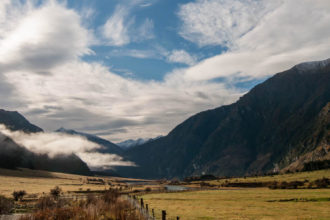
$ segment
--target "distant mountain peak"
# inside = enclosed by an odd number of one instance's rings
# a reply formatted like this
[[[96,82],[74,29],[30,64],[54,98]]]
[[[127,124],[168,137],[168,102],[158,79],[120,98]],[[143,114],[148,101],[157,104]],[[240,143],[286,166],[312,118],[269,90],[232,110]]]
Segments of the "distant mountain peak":
[[[29,133],[40,132],[44,131],[43,130],[35,125],[31,124],[25,117],[18,112],[16,111],[5,111],[7,110],[0,109],[0,124],[4,124],[5,126],[11,130],[16,131],[23,131]]]
[[[330,64],[330,58],[325,60],[320,61],[304,62],[299,64],[295,66],[298,70],[304,72],[308,72],[313,70],[317,70],[318,69],[323,68]]]

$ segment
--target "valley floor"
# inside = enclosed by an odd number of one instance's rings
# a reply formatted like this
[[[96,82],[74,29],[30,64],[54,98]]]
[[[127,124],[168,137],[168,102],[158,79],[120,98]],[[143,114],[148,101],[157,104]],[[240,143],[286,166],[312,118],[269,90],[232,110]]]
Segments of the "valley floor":
[[[161,217],[161,210],[166,210],[169,219],[175,219],[179,215],[181,220],[214,219],[330,219],[330,189],[310,189],[288,190],[272,190],[265,188],[254,188],[250,189],[226,189],[203,191],[182,192],[174,193],[170,193],[148,194],[143,196],[145,203],[151,208],[155,209],[157,219]]]
[[[206,181],[193,181],[184,186],[192,187],[193,191],[183,192],[157,193],[150,193],[141,196],[150,209],[154,209],[156,216],[160,219],[162,210],[166,210],[168,219],[175,219],[178,215],[181,220],[214,219],[330,219],[330,185],[323,189],[315,188],[314,182],[318,180],[330,178],[330,169],[310,172],[304,172],[284,174],[271,176],[223,179]],[[284,183],[293,183],[301,181],[304,185],[297,186],[297,189],[268,189],[267,184],[277,182],[278,186]],[[262,187],[254,188],[243,188],[239,186],[245,183],[254,184],[259,183]],[[239,187],[223,187],[226,186],[232,186],[236,184]],[[199,190],[199,186],[204,186]]]
[[[27,192],[23,202],[17,202],[16,213],[32,211],[25,208],[21,211],[21,206],[49,194],[50,190],[58,185],[63,191],[63,198],[88,200],[88,194],[111,188],[124,195],[128,193],[135,198],[144,199],[144,204],[148,204],[148,214],[153,209],[157,219],[161,219],[162,209],[167,211],[167,220],[176,219],[177,215],[182,220],[188,220],[239,219],[330,219],[330,169],[310,172],[306,172],[260,177],[234,178],[225,179],[183,182],[175,181],[153,181],[108,177],[91,177],[42,171],[37,171],[25,169],[11,170],[0,169],[0,194],[10,198],[13,191],[23,190]],[[275,189],[267,188],[275,183],[279,186]],[[283,190],[282,186],[296,188]],[[315,183],[328,184],[324,186],[319,186]],[[260,186],[252,189],[251,184]],[[178,191],[183,189],[189,189],[189,191]],[[321,179],[325,181],[316,182]],[[137,200],[138,205],[141,200]]]

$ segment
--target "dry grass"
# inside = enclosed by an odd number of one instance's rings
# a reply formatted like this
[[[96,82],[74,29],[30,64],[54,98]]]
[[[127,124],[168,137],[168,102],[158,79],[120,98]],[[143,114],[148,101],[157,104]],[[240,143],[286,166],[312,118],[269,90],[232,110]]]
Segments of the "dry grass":
[[[161,210],[166,210],[169,218],[174,220],[176,216],[180,216],[182,220],[213,219],[329,219],[330,215],[330,189],[304,190],[270,190],[266,188],[260,188],[256,189],[220,190],[173,193],[147,194],[143,196],[145,203],[156,210],[156,216],[160,219]],[[300,199],[300,201],[290,201],[293,199]]]
[[[149,204],[150,209],[155,209],[157,218],[161,218],[161,210],[166,210],[170,220],[176,217],[180,215],[181,219],[193,220],[202,219],[330,219],[330,189],[307,189],[273,190],[266,188],[218,188],[225,183],[242,183],[265,182],[274,182],[272,181],[282,182],[305,181],[312,182],[318,179],[330,177],[330,169],[317,171],[259,177],[236,178],[206,181],[204,183],[215,185],[218,190],[188,192],[148,194],[141,196],[144,198],[145,204]],[[201,181],[191,182],[189,186],[200,187]]]
[[[21,168],[22,169],[14,170],[0,169],[0,194],[10,198],[13,191],[24,190],[28,193],[27,197],[33,194],[39,194],[48,193],[55,186],[60,186],[63,192],[74,191],[99,190],[104,190],[109,188],[108,183],[111,183],[112,187],[120,188],[120,186],[126,185],[122,182],[133,179],[129,179],[114,177],[102,177],[102,178],[106,184],[94,184],[86,180],[94,177],[90,177],[78,175],[60,173],[43,171],[25,169]]]
[[[76,201],[69,199],[61,199],[63,198],[56,199],[52,197],[48,196],[40,198],[36,205],[34,212],[21,217],[20,220],[66,220],[70,219],[75,220],[101,220],[105,219],[128,220],[138,220],[143,219],[139,212],[127,201],[120,198],[120,195],[117,191],[113,190],[112,191],[108,191],[98,196],[88,195],[87,200],[82,200]]]

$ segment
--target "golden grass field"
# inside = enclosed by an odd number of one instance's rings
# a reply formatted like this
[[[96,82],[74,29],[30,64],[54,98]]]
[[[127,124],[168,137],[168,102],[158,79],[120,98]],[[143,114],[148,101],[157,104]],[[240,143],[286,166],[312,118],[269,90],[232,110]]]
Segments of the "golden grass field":
[[[54,188],[55,186],[59,186],[64,192],[71,191],[80,191],[78,190],[86,191],[87,189],[94,190],[103,190],[110,187],[108,185],[94,184],[88,183],[87,179],[92,178],[103,179],[106,183],[111,182],[113,187],[118,187],[123,184],[122,182],[130,179],[111,177],[90,177],[78,175],[60,173],[43,171],[32,170],[22,168],[15,170],[0,169],[0,195],[11,197],[12,192],[16,190],[24,190],[29,194],[27,195],[36,194],[49,193],[50,189]]]
[[[204,190],[184,192],[174,192],[167,193],[153,192],[140,192],[139,195],[144,198],[145,204],[149,204],[149,210],[154,209],[158,220],[161,215],[161,210],[166,210],[168,215],[168,219],[175,219],[179,215],[181,220],[214,219],[330,219],[330,189],[279,189],[273,190],[266,188],[224,188],[220,185],[225,182],[258,182],[307,180],[312,181],[325,177],[330,179],[330,170],[322,170],[318,171],[297,173],[260,177],[236,178],[208,181],[204,181],[217,186],[210,190]],[[12,170],[0,169],[0,194],[11,198],[12,191],[19,190],[25,190],[29,196],[35,194],[39,196],[43,193],[49,193],[50,189],[59,186],[65,192],[71,191],[102,190],[112,187],[116,187],[125,186],[127,180],[138,181],[134,179],[130,179],[110,177],[89,177],[85,176],[24,169]],[[141,184],[129,189],[131,192],[135,189],[143,190],[148,187],[155,189],[164,187],[168,182],[161,184],[154,183],[154,185],[145,185]],[[106,183],[105,185],[92,183],[87,181],[88,178],[102,178]],[[196,181],[188,185],[198,188],[200,187],[200,181]]]
[[[218,190],[171,193],[149,194],[143,196],[145,203],[155,210],[156,217],[160,218],[161,210],[166,210],[168,215],[168,219],[175,219],[179,215],[181,220],[216,219],[330,219],[330,201],[322,201],[330,198],[330,189],[322,189],[286,190],[272,190],[265,188],[253,188],[255,189]],[[278,200],[289,199],[314,199],[317,201],[301,201],[297,202],[291,201],[281,202]]]
[[[166,210],[168,215],[169,219],[175,219],[178,215],[183,220],[212,219],[330,219],[330,189],[281,189],[273,190],[266,188],[221,188],[216,190],[169,193],[165,193],[147,194],[142,196],[151,209],[155,209],[155,214],[159,219],[161,215],[161,210]],[[209,181],[212,185],[220,185],[225,182],[259,182],[282,181],[302,181],[306,180],[311,181],[325,177],[330,178],[330,170],[319,170],[321,171],[306,172],[260,177],[237,178]],[[201,181],[198,181],[189,185],[197,187]]]

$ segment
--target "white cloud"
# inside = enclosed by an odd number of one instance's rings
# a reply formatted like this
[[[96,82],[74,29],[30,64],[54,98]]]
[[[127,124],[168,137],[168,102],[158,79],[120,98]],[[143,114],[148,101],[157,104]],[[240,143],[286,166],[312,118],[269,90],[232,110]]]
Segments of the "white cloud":
[[[263,18],[256,23],[251,23],[248,31],[241,36],[239,34],[235,37],[228,38],[231,44],[225,44],[229,47],[229,51],[205,60],[185,71],[184,76],[185,80],[208,80],[220,77],[229,77],[231,78],[236,76],[256,78],[264,77],[287,69],[300,62],[311,60],[320,60],[328,58],[330,53],[330,14],[328,13],[330,9],[330,2],[325,0],[308,1],[308,0],[285,0],[272,2],[281,4],[268,13],[263,15]],[[233,31],[235,32],[236,28],[222,29],[222,25],[217,26],[205,17],[205,27],[209,22],[211,25],[205,29],[221,30],[231,36]],[[213,1],[197,1],[197,3],[189,3],[200,5],[202,8],[209,7],[210,2],[217,4]],[[235,20],[236,15],[228,14],[225,18],[229,20]],[[187,7],[183,6],[188,14],[188,7],[195,9],[196,5]],[[220,44],[224,42],[218,35],[219,42],[212,42]],[[195,42],[200,44],[206,35]],[[237,20],[244,23],[246,20]],[[217,16],[215,11],[212,16]],[[190,13],[196,13],[193,9]],[[224,1],[217,1],[223,4]],[[268,1],[257,1],[260,2],[270,2]],[[258,19],[258,12],[256,17]],[[190,22],[194,23],[194,20]]]
[[[100,133],[114,141],[158,136],[164,134],[191,115],[200,111],[233,102],[240,96],[241,92],[225,83],[236,77],[258,78],[271,75],[306,60],[318,60],[328,58],[330,51],[330,13],[330,2],[323,0],[284,0],[273,2],[282,4],[267,12],[269,6],[263,6],[252,10],[262,10],[262,16],[256,23],[254,19],[246,24],[240,24],[231,30],[231,25],[224,26],[222,36],[231,36],[217,41],[216,37],[210,42],[204,41],[206,36],[218,35],[212,32],[193,41],[201,45],[226,43],[229,48],[227,52],[205,60],[185,69],[178,69],[166,75],[163,81],[140,81],[125,78],[115,74],[101,63],[89,63],[81,61],[80,56],[88,52],[89,31],[80,24],[81,18],[74,12],[56,3],[40,7],[30,6],[29,13],[24,13],[16,20],[7,15],[0,21],[0,42],[14,42],[5,46],[10,59],[1,57],[0,61],[12,64],[12,70],[2,68],[0,86],[8,89],[19,104],[15,109],[27,115],[29,119],[47,130],[53,130],[62,126],[92,133]],[[37,39],[33,45],[18,47],[27,44],[25,36],[11,34],[25,27],[26,20],[31,20],[31,27],[35,22],[37,28],[40,23],[38,16],[42,19],[41,24],[56,25],[56,28],[42,30],[38,28],[27,34],[30,39]],[[241,10],[245,15],[228,14],[227,19],[232,23],[251,16],[250,10],[246,4]],[[39,57],[48,57],[50,64],[34,62],[32,68],[30,62],[22,62]],[[157,53],[164,59],[168,56],[168,52],[160,48]],[[209,32],[215,25],[212,21],[203,23]],[[142,54],[137,51],[128,51],[135,56],[148,57],[149,53]],[[177,56],[171,60],[181,60],[180,62],[193,63],[188,59]],[[20,8],[29,6],[15,7],[7,2],[15,15]],[[57,18],[62,16],[74,23],[64,22],[57,22]],[[230,6],[222,6],[227,10],[234,1],[217,1]],[[223,15],[210,10],[210,14],[214,12],[211,18]],[[212,0],[195,3],[209,5]],[[211,80],[223,76],[224,82]],[[81,35],[84,43],[75,42]],[[48,53],[55,50],[58,58]],[[123,23],[131,20],[123,15]],[[124,43],[131,42],[133,38],[129,37]],[[57,45],[63,40],[66,46]],[[41,70],[49,74],[37,74]],[[53,16],[53,7],[57,13]],[[257,16],[261,16],[259,12],[255,12]],[[70,31],[67,25],[75,31]],[[242,5],[243,1],[237,4]]]
[[[160,59],[161,57],[158,53],[157,51],[153,50],[146,50],[128,49],[115,49],[110,52],[110,56],[125,56],[137,58],[143,59],[148,58],[153,58]]]
[[[46,73],[48,69],[60,64],[69,60],[75,59],[82,55],[90,53],[89,47],[89,35],[87,30],[80,26],[80,18],[73,10],[68,10],[63,6],[53,2],[48,3],[38,7],[29,2],[25,5],[21,5],[15,1],[12,1],[16,3],[2,5],[1,8],[6,11],[5,15],[6,17],[4,22],[0,22],[0,30],[2,30],[0,36],[0,70],[5,71],[16,69],[32,70],[38,73]],[[20,7],[14,7],[17,3]],[[14,15],[17,15],[14,20]]]
[[[130,13],[132,8],[135,4],[130,5],[117,5],[113,14],[106,22],[102,28],[103,32],[103,36],[104,36],[106,40],[106,44],[112,46],[122,46],[128,44],[132,42],[137,42],[152,39],[155,37],[153,31],[154,25],[152,20],[147,18],[141,25],[137,25],[134,17],[132,17]]]
[[[45,133],[41,132],[37,133],[32,133],[28,134],[20,131],[11,131],[7,129],[4,125],[0,124],[0,133],[1,133],[13,139],[15,142],[24,147],[28,150],[37,154],[45,154],[52,158],[59,155],[68,155],[75,154],[83,160],[91,168],[105,168],[113,166],[134,166],[134,164],[128,161],[124,161],[120,156],[113,154],[102,154],[95,151],[101,148],[101,146],[89,141],[85,137],[71,135],[60,133]]]
[[[121,46],[129,43],[130,41],[130,37],[128,33],[128,27],[131,26],[134,22],[134,20],[130,18],[127,21],[127,17],[129,13],[129,10],[125,7],[121,6],[117,6],[114,13],[113,14],[106,22],[103,28],[103,32],[105,37],[108,41],[107,44],[114,46]]]
[[[94,126],[88,131],[94,133],[108,130],[111,140],[117,139],[122,140],[128,137],[134,138],[155,136],[166,133],[178,123],[192,114],[202,110],[223,104],[228,104],[237,98],[239,93],[219,83],[191,82],[185,82],[179,77],[175,78],[175,73],[164,82],[156,82],[152,81],[142,82],[123,78],[109,71],[103,66],[96,63],[73,62],[54,69],[49,76],[19,71],[11,73],[10,84],[14,85],[19,97],[24,100],[29,109],[45,109],[44,106],[60,106],[61,110],[57,108],[48,109],[44,114],[29,115],[30,120],[47,129],[54,130],[61,126],[86,131],[87,127]],[[119,129],[126,129],[126,132],[114,132]]]
[[[78,156],[84,161],[88,161],[88,165],[92,170],[95,169],[103,168],[104,169],[110,168],[114,166],[135,166],[135,164],[131,162],[127,161],[123,161],[123,160],[120,156],[113,154],[103,154],[95,152],[93,153],[80,152],[82,153],[77,153],[77,157]]]
[[[235,41],[243,35],[250,31],[255,25],[257,25],[264,15],[276,6],[279,1],[249,0],[197,0],[197,1],[181,5],[178,14],[183,23],[182,27],[181,36],[188,40],[196,43],[201,46],[212,45],[219,45],[231,47],[235,46]]]
[[[191,65],[195,64],[197,60],[196,57],[190,55],[190,54],[183,50],[173,50],[168,56],[167,58],[169,62],[177,63],[181,63],[189,65]]]

